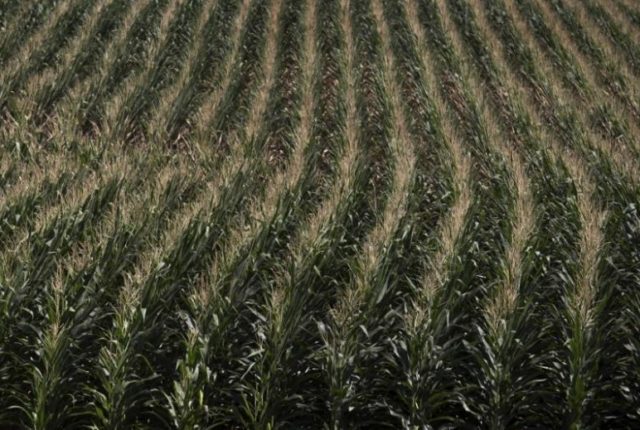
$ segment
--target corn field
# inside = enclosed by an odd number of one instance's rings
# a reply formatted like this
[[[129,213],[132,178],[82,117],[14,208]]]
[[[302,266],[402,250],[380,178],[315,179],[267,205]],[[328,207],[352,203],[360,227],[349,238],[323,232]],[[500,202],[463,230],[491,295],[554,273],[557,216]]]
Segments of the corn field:
[[[629,0],[0,0],[0,429],[356,429],[640,429],[640,2]]]

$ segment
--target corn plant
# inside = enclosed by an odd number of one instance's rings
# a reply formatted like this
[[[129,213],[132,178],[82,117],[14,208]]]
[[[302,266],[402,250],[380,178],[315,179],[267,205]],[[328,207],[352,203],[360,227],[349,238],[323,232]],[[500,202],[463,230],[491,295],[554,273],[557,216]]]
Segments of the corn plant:
[[[618,25],[605,8],[598,4],[592,1],[585,1],[583,4],[586,9],[588,14],[611,40],[616,48],[624,50],[623,54],[625,59],[637,77],[640,72],[640,51],[629,35],[621,30]]]
[[[182,88],[171,110],[166,127],[170,140],[176,139],[187,125],[193,114],[204,101],[207,93],[211,92],[222,79],[223,63],[227,60],[232,48],[231,39],[227,37],[231,30],[234,19],[239,10],[240,2],[235,0],[230,2],[219,2],[205,26],[204,33],[201,39],[201,45],[196,55],[198,61],[190,73],[187,84]]]
[[[1,22],[0,28],[3,32],[6,30],[7,26],[12,20],[12,19],[16,14],[20,13],[20,8],[18,3],[5,0],[0,3],[0,24]]]
[[[18,96],[24,85],[30,77],[44,70],[45,68],[54,66],[59,60],[60,54],[76,34],[87,13],[95,2],[95,0],[77,0],[59,19],[51,30],[48,38],[45,44],[36,48],[26,63],[21,64],[21,67],[2,86],[0,93],[0,104],[4,109],[9,108],[11,114],[16,115],[19,113],[11,109],[12,105],[11,101],[12,97]]]
[[[42,294],[43,286],[56,270],[56,261],[59,256],[69,253],[74,243],[89,234],[88,229],[104,212],[108,204],[113,201],[120,187],[120,180],[114,179],[91,194],[77,210],[56,219],[39,234],[29,239],[28,261],[17,262],[10,279],[10,273],[4,268],[3,278],[4,292],[1,305],[8,310],[3,313],[4,327],[0,341],[2,346],[2,372],[6,382],[3,392],[5,415],[2,420],[14,419],[22,413],[27,415],[31,412],[15,407],[16,403],[24,401],[24,391],[21,387],[28,379],[26,375],[19,371],[18,363],[23,362],[30,357],[33,337],[38,335],[39,331],[35,322],[41,315],[32,311],[42,307],[46,299]],[[23,319],[25,324],[17,326],[10,322]]]
[[[151,60],[153,65],[145,81],[141,82],[128,97],[117,116],[114,127],[115,133],[130,139],[146,134],[146,128],[150,108],[156,104],[161,91],[169,86],[176,79],[186,57],[188,47],[192,44],[195,37],[194,33],[194,23],[202,12],[203,2],[199,1],[184,2],[179,9],[175,18],[169,27],[167,36],[156,57]]]
[[[623,15],[624,14],[627,18],[633,25],[636,29],[640,27],[640,12],[622,1],[614,1],[615,5]]]
[[[38,2],[0,0],[0,313],[0,429],[406,428],[637,428],[640,424],[640,256],[638,90],[640,8],[630,0],[416,0],[46,0]]]
[[[75,175],[68,172],[63,172],[55,182],[51,182],[47,177],[40,188],[30,193],[26,193],[19,197],[17,201],[11,203],[4,207],[0,216],[0,233],[1,243],[5,246],[10,243],[10,239],[16,235],[17,231],[22,228],[26,228],[29,230],[34,227],[34,219],[41,207],[64,196],[72,183]]]
[[[605,55],[601,48],[595,42],[588,32],[581,24],[571,9],[559,1],[551,0],[549,2],[552,9],[558,16],[565,27],[570,33],[578,48],[583,54],[589,57],[592,62],[598,65],[598,72],[602,83],[608,87],[611,91],[619,97],[623,95],[628,85],[625,78],[619,71],[615,70],[613,65],[607,62]]]
[[[35,96],[38,113],[41,117],[49,114],[55,104],[75,82],[80,82],[86,77],[90,75],[102,51],[108,44],[116,29],[118,22],[124,17],[132,2],[122,0],[110,4],[102,10],[95,26],[91,28],[88,35],[83,35],[85,38],[77,54],[70,64],[64,70],[63,74],[57,77],[56,82],[45,87]]]
[[[589,123],[590,127],[605,137],[624,142],[633,152],[635,146],[630,138],[629,132],[622,119],[606,104],[593,100],[596,96],[590,83],[586,80],[575,59],[561,45],[549,27],[543,22],[544,18],[536,5],[526,2],[519,2],[518,7],[525,16],[527,22],[531,27],[537,39],[546,49],[550,56],[554,67],[562,71],[561,79],[569,91],[575,91],[581,99],[590,98],[590,104],[595,106],[590,116],[594,119]],[[611,63],[606,65],[605,70],[615,69],[611,73],[619,74]],[[633,113],[633,103],[627,100],[626,106],[630,107]],[[622,101],[626,101],[623,96]]]
[[[54,1],[41,3],[31,5],[23,16],[19,17],[20,26],[14,28],[11,34],[7,34],[2,40],[0,47],[0,59],[3,63],[7,62],[18,47],[28,39],[30,35],[40,27],[45,20],[52,8],[56,6]],[[6,13],[2,17],[6,17]]]
[[[103,120],[105,105],[110,96],[133,74],[141,69],[144,64],[146,49],[158,35],[152,29],[158,25],[164,9],[168,6],[169,0],[151,1],[139,14],[128,33],[123,44],[116,52],[116,57],[109,66],[103,79],[91,85],[88,97],[81,103],[79,123],[83,130],[88,131],[101,125]]]
[[[524,304],[519,317],[532,322],[539,319],[540,332],[527,331],[528,323],[520,322],[514,333],[521,341],[524,348],[547,349],[545,360],[552,359],[560,345],[552,343],[553,324],[543,323],[549,314],[557,312],[564,292],[568,291],[570,274],[575,271],[575,266],[566,263],[573,261],[577,246],[575,239],[578,233],[579,223],[577,208],[571,197],[573,193],[565,168],[554,163],[540,147],[531,120],[522,105],[505,91],[502,84],[503,80],[473,20],[473,14],[466,7],[464,2],[450,1],[451,7],[454,12],[454,19],[461,29],[469,29],[461,33],[479,74],[490,89],[490,96],[501,115],[508,131],[514,140],[522,145],[535,191],[535,199],[540,211],[538,216],[535,242],[531,244],[532,250],[521,283],[521,295],[532,298]],[[537,420],[544,410],[550,420],[554,420],[553,402],[536,404],[527,395],[537,389],[543,391],[545,386],[536,386],[535,382],[539,371],[538,365],[533,361],[529,363],[525,361],[520,367],[529,372],[528,383],[519,394],[520,398],[512,407],[510,417],[503,417],[504,422],[523,422],[527,420]],[[541,287],[549,284],[558,284],[558,291]],[[549,426],[558,425],[558,421],[550,421]],[[541,226],[554,226],[551,230]],[[539,411],[532,414],[528,410]]]
[[[249,111],[250,104],[255,94],[257,83],[262,76],[260,65],[260,60],[264,57],[266,28],[270,7],[270,1],[263,2],[252,2],[241,38],[239,51],[232,72],[233,79],[224,95],[210,124],[210,128],[215,140],[221,141],[224,145],[227,132],[245,121]]]

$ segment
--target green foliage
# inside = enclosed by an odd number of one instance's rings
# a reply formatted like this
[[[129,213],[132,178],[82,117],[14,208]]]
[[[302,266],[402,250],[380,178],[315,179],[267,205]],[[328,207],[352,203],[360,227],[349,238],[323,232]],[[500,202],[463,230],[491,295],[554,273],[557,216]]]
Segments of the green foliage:
[[[169,0],[150,1],[145,8],[141,10],[126,36],[123,44],[118,47],[114,60],[105,74],[104,78],[92,84],[86,98],[82,100],[79,115],[79,125],[86,133],[103,125],[105,105],[109,99],[123,84],[128,78],[141,70],[145,63],[148,47],[158,36],[157,31],[153,31],[159,24],[164,8],[168,6]]]
[[[638,165],[634,119],[639,111],[632,89],[639,68],[635,34],[623,32],[611,7],[625,12],[631,32],[639,29],[638,9],[621,0],[607,7],[595,0],[581,2],[584,18],[563,0],[517,0],[511,9],[504,0],[210,0],[79,0],[31,2],[0,1],[0,428],[66,429],[357,428],[637,428],[640,422],[640,194],[634,170]],[[517,237],[522,199],[519,174],[525,174],[532,212],[524,238]],[[608,57],[594,30],[609,39],[634,75]],[[471,162],[468,175],[455,169],[454,142]],[[572,46],[543,19],[547,9],[558,18]],[[467,197],[457,231],[444,231],[463,197]],[[510,294],[511,303],[499,312],[490,306]],[[603,225],[590,225],[585,213],[602,215]],[[594,73],[579,69],[578,54]],[[581,183],[593,185],[592,195],[585,195]],[[623,149],[636,159],[619,160]],[[596,99],[609,92],[615,101]]]
[[[87,17],[87,13],[95,3],[95,0],[77,0],[71,6],[59,19],[50,31],[44,44],[36,47],[29,57],[14,74],[4,81],[0,87],[0,106],[2,110],[9,108],[11,116],[21,116],[22,112],[11,111],[12,104],[10,100],[21,96],[21,91],[29,78],[43,71],[48,67],[53,67],[60,61],[60,54],[77,33],[82,23]]]
[[[0,61],[6,63],[17,50],[24,41],[45,22],[48,15],[56,5],[55,1],[38,2],[31,5],[25,15],[19,17],[19,25],[13,29],[13,33],[4,35],[0,43]],[[13,11],[19,11],[17,2],[10,2],[14,5],[8,5],[1,15],[3,20],[7,19]]]

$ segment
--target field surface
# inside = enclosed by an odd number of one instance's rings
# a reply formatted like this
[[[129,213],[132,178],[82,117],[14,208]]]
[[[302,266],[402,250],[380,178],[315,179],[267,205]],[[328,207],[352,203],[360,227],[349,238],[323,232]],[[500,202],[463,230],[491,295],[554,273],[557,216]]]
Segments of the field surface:
[[[640,429],[640,2],[627,0],[0,0],[0,429],[348,429],[353,428]]]

